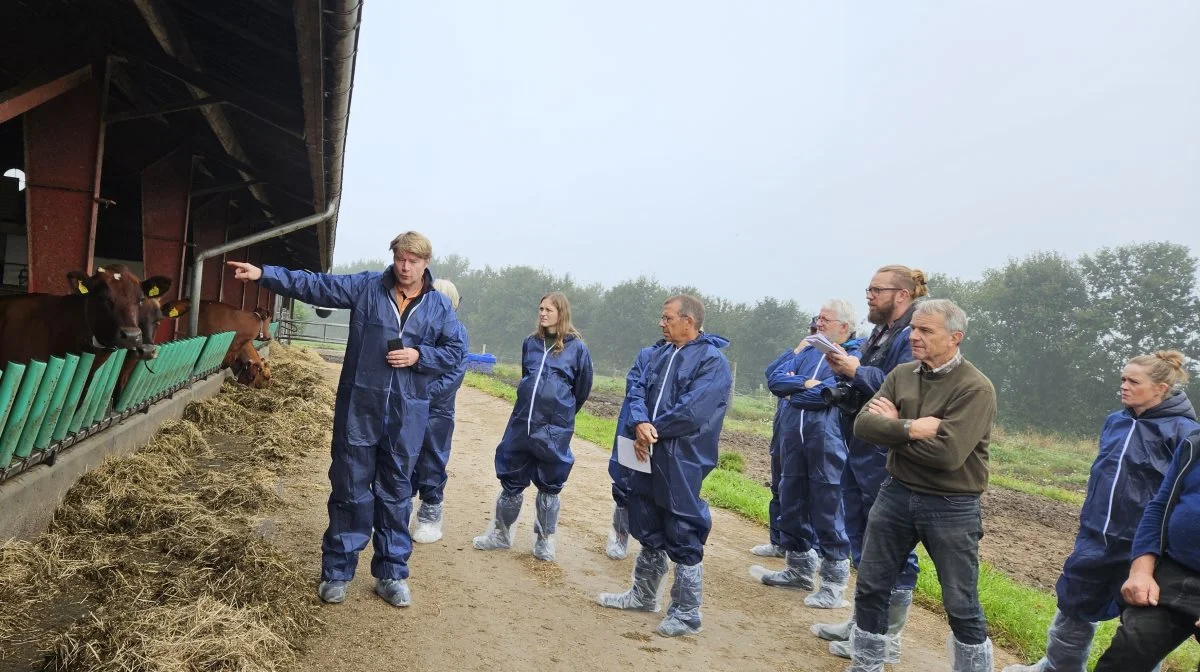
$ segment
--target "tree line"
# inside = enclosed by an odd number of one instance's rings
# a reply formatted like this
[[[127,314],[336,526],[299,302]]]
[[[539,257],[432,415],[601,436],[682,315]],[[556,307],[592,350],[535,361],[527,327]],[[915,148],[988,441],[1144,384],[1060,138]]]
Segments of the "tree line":
[[[963,353],[991,378],[997,389],[1001,423],[1007,428],[1086,434],[1094,433],[1105,415],[1116,407],[1121,366],[1128,357],[1160,349],[1179,349],[1192,358],[1200,347],[1200,296],[1197,291],[1197,260],[1186,246],[1164,241],[1101,249],[1073,260],[1055,252],[1038,252],[983,271],[979,280],[966,280],[935,273],[929,278],[930,296],[955,300],[971,318]],[[517,362],[523,338],[533,331],[536,299],[549,291],[563,291],[571,300],[575,321],[589,347],[598,373],[624,375],[636,351],[660,338],[657,322],[662,300],[674,293],[694,293],[706,301],[706,329],[732,340],[726,356],[737,365],[736,390],[744,393],[759,390],[766,365],[802,337],[817,306],[801,306],[795,301],[767,297],[750,304],[706,295],[692,287],[669,286],[642,276],[607,288],[526,266],[472,268],[468,260],[453,254],[430,262],[436,276],[453,280],[462,295],[460,317],[469,332],[472,352],[485,348],[504,362]],[[334,267],[336,274],[385,269],[387,260],[362,260]],[[1190,384],[1191,397],[1200,401],[1200,379]],[[871,325],[862,324],[858,334],[868,334]],[[1197,361],[1189,359],[1195,379]],[[862,297],[845,297],[862,304]]]

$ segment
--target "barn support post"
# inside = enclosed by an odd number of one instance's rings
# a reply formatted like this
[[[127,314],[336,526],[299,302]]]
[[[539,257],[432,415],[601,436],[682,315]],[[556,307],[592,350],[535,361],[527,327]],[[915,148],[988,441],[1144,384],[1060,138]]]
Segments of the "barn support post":
[[[255,233],[250,235],[198,253],[193,267],[189,298],[192,302],[192,309],[189,313],[189,336],[197,336],[200,307],[198,301],[203,281],[203,262],[207,259],[215,257],[302,229],[323,223],[338,212],[339,199],[335,198],[330,200],[325,210],[279,226]]]
[[[93,65],[91,79],[27,111],[24,116],[28,263],[28,291],[61,294],[67,289],[66,274],[71,271],[80,270],[90,273],[92,268],[104,140],[103,112],[106,104],[109,74],[106,61],[102,60]]]
[[[184,292],[183,262],[185,257],[193,164],[192,152],[180,149],[168,154],[143,170],[141,180],[144,273],[146,277],[161,275],[170,278],[180,297]],[[162,320],[155,335],[155,343],[173,340],[176,330],[176,320]]]

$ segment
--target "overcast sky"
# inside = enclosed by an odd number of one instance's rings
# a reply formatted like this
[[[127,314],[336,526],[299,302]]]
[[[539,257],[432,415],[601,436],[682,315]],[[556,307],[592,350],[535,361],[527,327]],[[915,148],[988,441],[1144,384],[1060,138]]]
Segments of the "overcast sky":
[[[605,0],[368,2],[361,32],[335,261],[386,256],[389,238],[412,227],[431,236],[436,255],[461,254],[476,267],[527,264],[608,286],[642,274],[736,300],[795,298],[808,310],[835,296],[863,304],[862,290],[876,266],[897,262],[966,277],[1039,249],[1074,255],[1131,241],[1175,240],[1200,251],[1200,3],[1190,0],[1033,2],[803,2],[799,0]]]

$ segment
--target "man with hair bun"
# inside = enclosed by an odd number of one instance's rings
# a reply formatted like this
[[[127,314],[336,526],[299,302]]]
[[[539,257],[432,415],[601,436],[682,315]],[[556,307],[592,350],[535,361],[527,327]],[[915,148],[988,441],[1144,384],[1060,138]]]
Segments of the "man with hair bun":
[[[890,265],[879,268],[866,289],[869,322],[876,325],[862,347],[861,355],[831,353],[827,358],[829,365],[862,406],[878,391],[886,376],[897,366],[913,359],[910,344],[910,324],[916,300],[929,294],[924,272],[901,265]],[[851,428],[855,415],[842,413],[843,435],[848,438],[848,456],[842,476],[842,491],[845,526],[850,545],[852,562],[856,567],[861,562],[864,536],[869,512],[886,477],[887,448],[853,436]],[[910,554],[894,588],[889,607],[887,662],[894,664],[900,661],[901,633],[907,618],[919,569],[915,554]],[[831,640],[830,653],[849,659],[852,653],[850,639],[855,621],[853,617],[841,624],[815,624],[811,631],[822,639]]]
[[[1056,586],[1057,608],[1049,629],[1045,656],[1031,665],[1007,666],[1003,672],[1085,672],[1098,622],[1117,618],[1125,604],[1121,597],[1121,588],[1129,575],[1129,564],[1140,519],[1163,481],[1179,444],[1200,427],[1192,405],[1183,388],[1189,378],[1183,354],[1177,351],[1162,351],[1130,358],[1121,374],[1120,395],[1123,408],[1108,415],[1100,434],[1098,454],[1092,466],[1073,553],[1068,556]],[[1151,668],[1158,659],[1146,661]]]
[[[988,482],[988,448],[996,410],[996,391],[988,378],[963,357],[959,348],[967,327],[966,314],[950,300],[934,299],[919,303],[909,323],[912,355],[920,363],[899,365],[886,377],[878,392],[855,417],[854,436],[887,448],[886,466],[888,474],[870,511],[856,586],[851,672],[883,672],[890,628],[890,597],[907,556],[921,543],[932,560],[941,588],[943,606],[952,632],[947,643],[952,672],[993,672],[993,650],[978,592],[978,544],[983,535],[980,500]]]

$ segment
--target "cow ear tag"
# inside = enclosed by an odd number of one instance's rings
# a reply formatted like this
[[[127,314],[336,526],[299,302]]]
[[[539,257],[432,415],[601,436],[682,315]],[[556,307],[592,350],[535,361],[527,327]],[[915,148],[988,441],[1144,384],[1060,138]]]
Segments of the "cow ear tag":
[[[168,317],[173,318],[177,318],[180,314],[180,310],[176,307],[171,307],[168,311]]]
[[[77,289],[80,294],[87,294],[89,290],[87,288],[85,284],[82,280],[77,280]]]
[[[158,296],[161,292],[158,286],[154,286],[147,292],[147,296],[154,297]],[[172,312],[176,312],[173,309]]]

